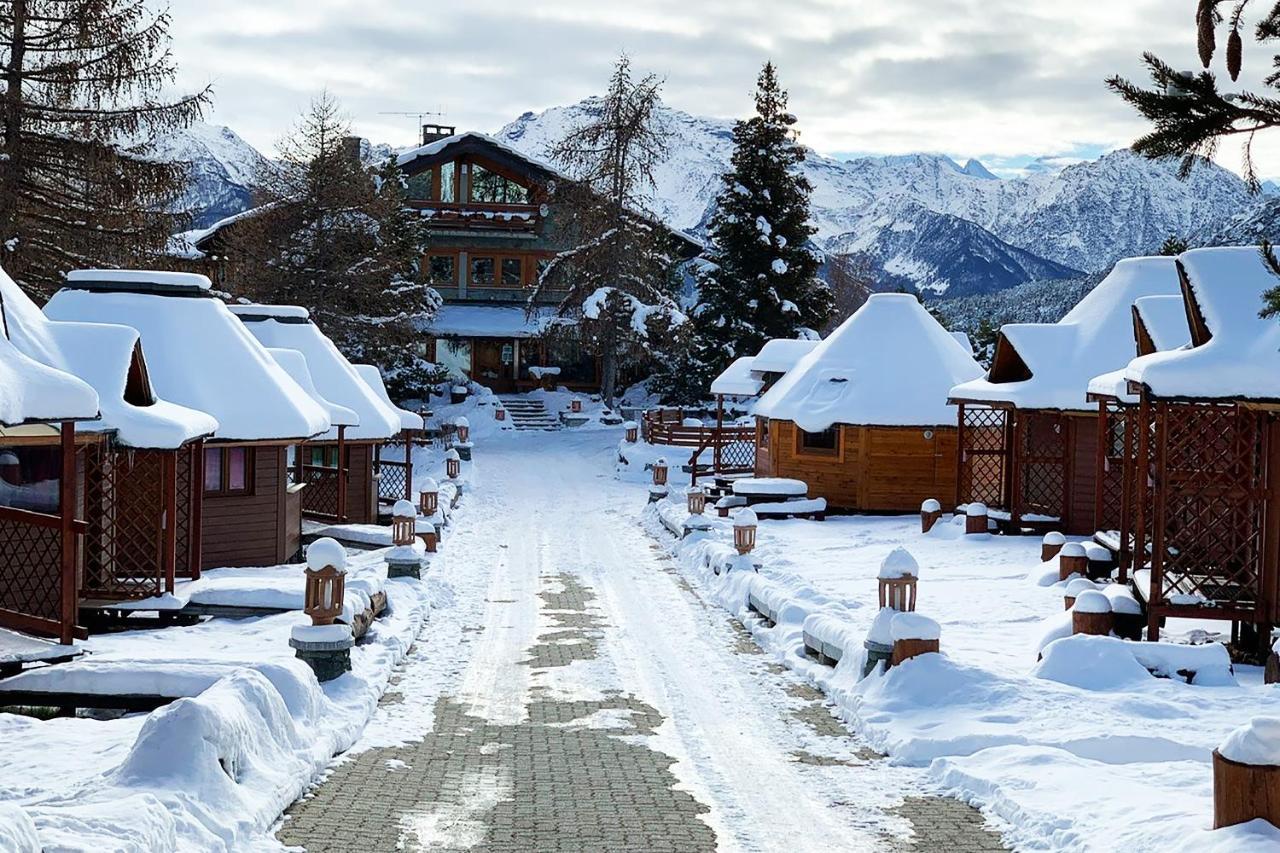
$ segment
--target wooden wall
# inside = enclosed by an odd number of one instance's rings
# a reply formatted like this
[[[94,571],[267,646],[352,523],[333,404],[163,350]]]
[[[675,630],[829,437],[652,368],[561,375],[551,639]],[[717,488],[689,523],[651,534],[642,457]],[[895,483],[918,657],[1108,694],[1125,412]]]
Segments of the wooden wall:
[[[796,478],[809,484],[809,497],[825,497],[831,509],[878,512],[918,512],[922,501],[934,497],[948,507],[955,497],[958,432],[955,426],[915,427],[871,427],[839,426],[839,446],[837,454],[797,453],[797,427],[793,422],[773,420],[769,425],[768,448],[757,454],[757,475]],[[933,433],[931,438],[925,438],[926,431]]]
[[[271,566],[285,562],[296,550],[301,535],[300,513],[291,517],[287,510],[288,492],[285,448],[277,446],[255,446],[253,455],[255,460],[252,492],[243,496],[206,495],[202,513],[203,550],[202,567]]]
[[[349,523],[377,523],[377,490],[374,478],[374,445],[366,444],[347,444],[349,476],[347,490],[347,510]]]
[[[1063,532],[1073,535],[1090,536],[1097,531],[1096,502],[1098,479],[1098,425],[1096,416],[1071,416],[1066,419],[1068,424],[1067,452],[1068,456],[1068,473],[1067,516],[1064,520]]]

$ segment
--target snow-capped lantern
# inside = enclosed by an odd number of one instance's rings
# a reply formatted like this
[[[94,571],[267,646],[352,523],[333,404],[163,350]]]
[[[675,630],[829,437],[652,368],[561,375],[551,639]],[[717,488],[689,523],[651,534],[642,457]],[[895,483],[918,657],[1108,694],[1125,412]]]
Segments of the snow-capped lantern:
[[[340,544],[332,538],[325,537],[316,540],[307,548],[305,576],[304,611],[316,626],[333,624],[342,611],[345,591],[346,553]]]
[[[1060,532],[1054,531],[1045,534],[1042,540],[1041,557],[1042,562],[1048,562],[1058,555],[1062,548],[1066,543],[1066,537]]]
[[[740,556],[748,554],[755,548],[758,524],[758,518],[755,512],[749,508],[744,508],[734,517],[733,524],[734,546]]]
[[[882,561],[878,574],[879,602],[881,608],[888,608],[901,612],[911,612],[915,610],[919,569],[916,559],[904,547],[896,547]]]
[[[394,504],[392,512],[392,542],[394,546],[410,546],[414,543],[416,534],[416,509],[410,501],[401,499]]]
[[[898,613],[891,618],[889,627],[892,644],[891,666],[896,666],[907,660],[924,654],[940,652],[940,626],[935,620],[916,613]]]
[[[692,485],[686,490],[687,504],[687,510],[690,515],[701,515],[705,512],[706,498],[706,493],[700,486]]]
[[[652,464],[652,482],[654,486],[666,486],[668,481],[668,464],[665,458],[660,457]]]
[[[582,413],[582,402],[581,398],[574,396],[570,402],[570,411],[575,414]]]
[[[438,509],[438,499],[439,487],[437,482],[432,478],[428,477],[423,481],[420,493],[420,499],[419,510],[421,515],[427,518],[430,518],[435,515]]]
[[[1230,732],[1213,753],[1214,830],[1261,818],[1274,826],[1280,826],[1280,716],[1254,717],[1246,724]]]
[[[505,407],[499,406],[494,409],[494,417],[496,421],[501,422],[506,421],[506,412]]]
[[[625,437],[625,441],[629,443],[636,443],[638,440],[638,434],[639,428],[637,422],[633,421],[628,421],[624,423]]]
[[[1066,581],[1074,575],[1083,577],[1087,574],[1088,562],[1087,552],[1082,544],[1077,542],[1071,542],[1063,545],[1058,553],[1059,565],[1059,581]]]
[[[1094,589],[1081,591],[1076,597],[1072,610],[1072,633],[1105,636],[1111,634],[1113,618],[1110,600],[1100,591]]]
[[[940,502],[932,498],[924,501],[921,505],[921,521],[922,533],[928,533],[941,517],[942,510]]]
[[[457,479],[460,474],[460,465],[461,457],[456,449],[452,448],[445,453],[446,470],[446,474],[449,479]]]
[[[984,534],[989,533],[988,510],[985,504],[978,502],[973,502],[967,505],[965,515],[965,535]]]
[[[469,441],[470,425],[468,418],[464,416],[460,416],[456,419],[455,424],[457,435],[459,441],[465,443]]]

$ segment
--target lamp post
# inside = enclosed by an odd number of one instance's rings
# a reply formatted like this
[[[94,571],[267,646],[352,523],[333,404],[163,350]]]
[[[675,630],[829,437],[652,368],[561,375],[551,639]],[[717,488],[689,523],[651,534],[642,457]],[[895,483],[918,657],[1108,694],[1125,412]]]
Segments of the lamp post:
[[[417,540],[416,529],[417,510],[409,500],[399,500],[394,506],[392,512],[392,537],[393,547],[387,554],[386,561],[388,578],[421,578],[422,556],[423,545]]]
[[[297,657],[309,665],[320,682],[329,681],[351,670],[350,650],[354,643],[350,625],[335,622],[343,610],[345,589],[346,555],[341,545],[333,539],[326,537],[315,541],[307,548],[304,593],[304,613],[310,618],[310,624],[297,624],[291,630],[289,644],[295,651]]]
[[[460,463],[461,459],[457,450],[452,448],[445,453],[446,471],[447,477],[451,480],[456,480],[460,474]]]
[[[624,424],[625,436],[625,441],[628,443],[636,443],[638,439],[638,424],[634,421],[628,421]]]
[[[879,604],[882,609],[886,607],[899,612],[913,612],[916,606],[917,586],[919,570],[917,561],[905,548],[897,547],[886,556],[882,562],[878,574],[878,584]]]
[[[420,492],[420,502],[419,506],[420,514],[429,519],[433,517],[438,510],[439,484],[432,478],[428,477],[422,484]]]
[[[753,550],[756,543],[758,523],[758,518],[755,512],[749,508],[744,508],[734,517],[733,524],[734,546],[739,555],[745,556]]]
[[[700,487],[695,485],[691,485],[686,492],[688,513],[691,515],[701,515],[705,512],[706,498],[706,492]]]

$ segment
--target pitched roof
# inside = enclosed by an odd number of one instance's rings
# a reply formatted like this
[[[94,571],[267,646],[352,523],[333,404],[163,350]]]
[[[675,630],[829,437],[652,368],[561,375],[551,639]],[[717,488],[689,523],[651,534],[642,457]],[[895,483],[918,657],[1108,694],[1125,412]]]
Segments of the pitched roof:
[[[955,415],[947,404],[947,391],[954,385],[979,376],[983,370],[967,351],[930,315],[912,294],[873,294],[865,304],[803,358],[759,400],[754,409],[756,415],[793,421],[806,431],[819,432],[837,424],[897,426],[929,426],[953,423]]]
[[[1011,324],[1001,327],[992,368],[985,377],[958,385],[950,391],[951,399],[1010,404],[1023,408],[1085,411],[1093,409],[1087,400],[1088,383],[1096,376],[1123,366],[1133,357],[1133,317],[1131,307],[1139,297],[1179,293],[1174,257],[1161,257],[1122,259],[1105,278],[1056,324]]]
[[[1144,385],[1153,396],[1163,398],[1280,400],[1280,325],[1275,318],[1260,318],[1264,292],[1280,283],[1265,264],[1257,247],[1193,249],[1179,256],[1178,264],[1189,315],[1192,319],[1192,346],[1174,351],[1154,353],[1131,360],[1125,371],[1125,379]]]
[[[365,382],[384,403],[397,413],[400,419],[402,429],[411,430],[422,430],[425,425],[421,415],[400,407],[393,403],[387,390],[380,371],[375,365],[367,364],[354,364],[356,371]]]
[[[213,416],[218,424],[213,439],[238,441],[299,440],[327,431],[330,425],[327,412],[299,386],[220,300],[208,295],[208,280],[173,279],[164,274],[124,279],[110,271],[83,271],[68,277],[68,287],[56,293],[44,312],[54,320],[108,322],[131,327],[139,333],[147,359],[151,384],[158,396]]]
[[[1190,335],[1183,296],[1150,296],[1137,299],[1133,305],[1135,356],[1140,356],[1151,352],[1172,350],[1189,345]],[[1128,392],[1128,383],[1124,377],[1127,366],[1098,376],[1090,380],[1087,394],[1113,398],[1127,404],[1139,403],[1139,397]]]
[[[79,431],[111,432],[119,443],[134,448],[175,449],[190,441],[213,433],[218,423],[210,415],[157,398],[147,379],[147,372],[137,331],[125,326],[94,323],[56,322],[48,318],[7,275],[0,274],[0,301],[4,303],[5,323],[11,343],[26,355],[44,365],[70,374],[89,384],[97,394],[101,417],[78,425]]]
[[[353,426],[359,424],[359,418],[355,411],[330,401],[324,397],[316,387],[305,357],[301,352],[292,349],[268,347],[267,351],[272,357],[308,395],[325,409],[333,426]]]
[[[9,287],[18,290],[7,274],[0,270],[0,320],[0,426],[14,426],[30,423],[54,422],[68,420],[89,420],[99,416],[99,400],[96,391],[84,381],[62,370],[51,367],[27,355],[11,338],[10,323],[14,304]]]
[[[315,387],[325,399],[355,412],[359,422],[345,429],[346,438],[352,440],[386,440],[398,434],[401,428],[399,414],[383,402],[363,380],[354,367],[302,309],[291,306],[263,306],[250,304],[231,306],[231,310],[264,346],[297,350],[304,356]],[[320,440],[337,440],[336,425]]]
[[[789,339],[784,338],[767,341],[754,358],[753,371],[761,376],[766,373],[785,373],[792,369],[801,359],[815,348],[821,341],[810,339]]]
[[[752,376],[752,366],[755,357],[745,356],[736,359],[718,376],[711,382],[710,389],[711,394],[744,397],[750,397],[758,394],[763,386],[763,380]]]

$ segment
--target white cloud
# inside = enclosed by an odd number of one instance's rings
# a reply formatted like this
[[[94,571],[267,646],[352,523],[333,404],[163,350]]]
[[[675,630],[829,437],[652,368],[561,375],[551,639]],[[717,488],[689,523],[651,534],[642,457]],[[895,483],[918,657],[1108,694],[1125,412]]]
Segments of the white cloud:
[[[1126,144],[1145,129],[1142,121],[1102,85],[1111,72],[1141,78],[1140,53],[1149,49],[1188,69],[1195,65],[1192,0],[1083,0],[1055,3],[1014,0],[919,0],[883,4],[864,0],[633,0],[625,4],[583,0],[430,0],[177,0],[173,9],[175,48],[185,86],[216,84],[216,119],[268,150],[311,96],[325,86],[341,99],[362,135],[403,145],[414,140],[414,119],[383,115],[387,111],[447,110],[447,123],[491,131],[525,111],[578,100],[601,89],[618,51],[628,50],[637,69],[663,75],[667,103],[694,113],[734,117],[748,111],[755,75],[765,58],[777,62],[806,143],[820,150],[890,153],[930,150],[996,158],[1068,154],[1083,147],[1108,148]],[[1270,58],[1257,49],[1246,54],[1246,76],[1261,77]],[[1280,174],[1280,160],[1265,145],[1263,170]]]

